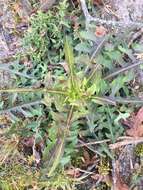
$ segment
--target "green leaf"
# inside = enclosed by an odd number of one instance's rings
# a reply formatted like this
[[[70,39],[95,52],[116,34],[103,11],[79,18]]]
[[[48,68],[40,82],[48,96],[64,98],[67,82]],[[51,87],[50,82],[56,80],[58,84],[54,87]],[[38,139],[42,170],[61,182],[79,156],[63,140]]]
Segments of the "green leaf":
[[[93,96],[91,98],[92,102],[93,102],[97,104],[106,105],[104,104],[109,105],[107,104],[112,105],[116,105],[116,102],[113,100],[107,97],[103,97]]]
[[[86,42],[82,42],[80,43],[75,46],[75,50],[80,52],[89,53],[91,52],[91,49],[88,43]]]
[[[39,126],[39,122],[35,121],[34,121],[30,123],[26,126],[26,127],[34,131],[36,131],[36,130]]]
[[[62,165],[63,166],[64,166],[69,163],[69,162],[71,159],[71,157],[69,156],[65,156],[67,157],[63,157],[60,162]]]
[[[142,53],[143,49],[143,44],[133,44],[133,50],[134,48],[135,52],[140,53]]]
[[[112,62],[107,56],[108,55],[103,55],[101,54],[97,56],[96,60],[97,64],[103,65],[103,67],[110,69],[114,68],[113,67]]]
[[[62,156],[64,152],[64,149],[65,139],[64,136],[62,140],[61,138],[58,143],[58,140],[57,143],[56,149],[54,153],[54,159],[52,165],[49,170],[48,175],[48,177],[51,177],[53,174],[55,170],[60,162]]]
[[[90,31],[81,31],[80,34],[81,37],[86,40],[97,41],[97,39],[94,33]]]
[[[111,95],[112,93],[112,96],[116,95],[116,94],[120,89],[124,87],[124,84],[131,81],[134,77],[133,73],[132,72],[128,72],[125,76],[119,76],[113,80],[111,84],[112,91]]]
[[[105,54],[109,56],[111,60],[114,60],[120,62],[122,60],[122,56],[121,52],[117,50],[112,50],[114,51],[108,52]]]
[[[69,43],[69,39],[66,37],[64,49],[65,53],[65,58],[69,68],[70,72],[70,79],[72,88],[75,88],[76,81],[75,80],[75,72],[74,63],[74,59],[73,50]]]
[[[96,91],[96,95],[99,94],[100,91],[102,86],[102,82],[104,82],[101,77],[102,73],[101,74],[101,69],[100,68],[98,69],[94,71],[93,70],[93,74],[92,72],[88,79],[90,81],[88,82],[94,83],[87,89],[87,93],[90,93],[88,94],[93,95]]]
[[[92,95],[97,91],[99,91],[99,88],[96,83],[94,84],[90,87],[87,89],[87,93],[91,95]]]
[[[4,104],[4,102],[2,100],[0,103],[0,109],[2,109]]]

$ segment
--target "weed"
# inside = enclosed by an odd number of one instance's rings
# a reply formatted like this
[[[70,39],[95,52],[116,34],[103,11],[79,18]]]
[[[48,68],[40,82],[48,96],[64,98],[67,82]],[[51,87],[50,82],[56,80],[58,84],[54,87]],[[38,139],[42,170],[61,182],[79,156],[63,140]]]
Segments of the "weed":
[[[11,106],[7,110],[3,110],[2,113],[9,112],[14,120],[15,118],[19,121],[15,124],[14,123],[6,135],[14,134],[17,135],[19,140],[25,137],[33,139],[31,147],[32,153],[30,153],[28,163],[31,157],[34,161],[34,169],[33,174],[29,183],[25,183],[25,175],[20,174],[21,178],[21,184],[18,183],[15,185],[19,188],[35,187],[49,189],[73,189],[74,185],[73,180],[67,177],[64,172],[64,168],[68,167],[72,162],[73,155],[78,153],[76,146],[79,139],[85,137],[80,134],[82,130],[87,132],[85,136],[88,141],[95,140],[101,140],[109,138],[114,143],[117,137],[124,133],[119,120],[127,117],[131,109],[123,105],[125,103],[141,103],[141,100],[130,100],[126,99],[129,95],[134,96],[128,84],[134,77],[133,72],[127,69],[115,71],[115,67],[120,67],[121,61],[125,64],[124,55],[130,57],[129,48],[120,42],[111,46],[112,36],[107,43],[96,56],[92,56],[96,39],[93,31],[76,31],[78,35],[75,37],[71,28],[71,22],[66,20],[68,6],[66,1],[62,1],[59,6],[54,8],[46,14],[39,12],[32,18],[30,28],[25,39],[26,53],[29,56],[33,66],[29,69],[25,68],[22,64],[15,64],[13,70],[19,69],[21,71],[25,70],[25,75],[33,77],[32,80],[21,78],[16,79],[16,87],[11,89],[0,89],[0,93],[9,93],[13,94],[9,101]],[[108,155],[111,159],[115,156],[108,148],[107,144],[102,144],[100,147],[98,146],[96,153],[104,157]],[[59,62],[64,60],[65,55],[65,65],[68,69],[65,72]],[[40,168],[37,172],[37,153],[40,155]],[[9,184],[8,178],[1,180],[1,185]],[[17,113],[21,113],[25,120],[21,122],[18,116],[16,118]],[[40,154],[35,147],[39,142],[43,142],[40,148]],[[10,184],[14,177],[16,183],[18,180],[16,172],[11,179]],[[13,151],[10,149],[5,149],[9,155]],[[8,107],[2,103],[0,107]],[[48,69],[56,66],[57,69]],[[95,151],[91,146],[90,151]],[[70,37],[64,37],[70,33]],[[77,44],[74,43],[75,38]],[[122,73],[126,70],[126,74]],[[106,172],[109,168],[105,168]],[[60,69],[57,68],[60,64]],[[72,47],[74,44],[74,50]]]

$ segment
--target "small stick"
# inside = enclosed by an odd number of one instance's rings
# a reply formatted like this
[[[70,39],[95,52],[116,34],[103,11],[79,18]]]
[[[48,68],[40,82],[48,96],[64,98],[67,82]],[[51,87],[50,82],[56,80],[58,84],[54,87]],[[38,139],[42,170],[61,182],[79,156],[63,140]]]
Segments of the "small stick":
[[[104,143],[112,141],[109,139],[105,139],[107,140],[103,140],[92,142],[90,142],[86,143],[82,141],[82,144],[76,146],[78,149],[78,147],[82,147],[88,145],[94,145]],[[117,140],[121,140],[126,139],[127,141],[127,139],[131,140],[134,138],[127,136],[121,136],[123,137],[118,137]]]
[[[112,141],[109,139],[105,140],[104,140],[92,142],[86,143],[82,142],[82,144],[78,145],[77,146],[77,147],[81,147],[89,145],[94,145],[104,143]]]
[[[85,144],[84,143],[82,140],[79,140],[80,143],[84,144],[84,145],[86,147],[90,150],[96,154],[99,154],[101,156],[105,156],[103,154],[95,150],[89,145],[87,145]]]
[[[121,142],[118,142],[114,144],[110,144],[109,147],[109,148],[113,150],[114,149],[121,148],[119,147],[131,144],[137,144],[143,142],[143,137],[139,138],[133,138],[130,140],[125,140]]]

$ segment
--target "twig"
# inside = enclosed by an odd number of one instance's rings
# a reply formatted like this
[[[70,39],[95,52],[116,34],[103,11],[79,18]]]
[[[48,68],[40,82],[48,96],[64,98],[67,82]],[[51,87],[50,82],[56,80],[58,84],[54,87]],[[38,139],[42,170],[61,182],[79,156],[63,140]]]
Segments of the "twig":
[[[91,175],[96,173],[92,172],[78,168],[77,169],[77,170],[83,173]]]
[[[78,147],[82,147],[86,145],[93,145],[100,144],[104,143],[109,142],[112,140],[110,139],[104,139],[106,140],[102,140],[93,142],[87,142],[89,143],[81,142],[83,143],[76,146],[78,149]],[[125,139],[124,140],[126,139],[126,140],[129,139],[127,140],[131,140],[134,138],[127,136],[120,136],[122,137],[118,137],[117,140],[117,141]]]
[[[120,136],[122,137],[118,137],[117,140],[121,140],[126,139],[127,141],[127,139],[131,140],[133,138],[129,136]]]
[[[80,0],[82,10],[84,14],[86,21],[86,27],[90,22],[94,22],[102,24],[110,25],[114,26],[127,27],[132,27],[130,26],[135,27],[143,27],[143,23],[142,22],[138,22],[128,21],[127,22],[123,21],[118,21],[106,20],[94,17],[91,16],[88,11],[85,0]]]
[[[105,140],[98,141],[86,143],[83,142],[82,144],[78,145],[77,146],[77,147],[81,147],[89,145],[94,145],[104,143],[112,141],[109,139]]]
[[[83,175],[76,179],[78,181],[82,181],[83,179],[87,178],[88,176],[91,175],[91,173],[87,173],[88,172],[84,173]],[[92,171],[93,168],[96,166],[97,163],[96,163],[88,167],[88,171]],[[87,174],[86,174],[87,173]]]
[[[116,149],[122,146],[128,145],[131,144],[137,144],[143,142],[143,137],[139,137],[141,138],[133,138],[130,140],[126,140],[119,142],[118,142],[114,144],[110,144],[109,147],[109,148],[113,150],[114,149]]]
[[[90,145],[87,145],[81,140],[78,141],[82,144],[84,144],[84,146],[88,148],[90,150],[96,154],[99,154],[101,156],[105,156],[103,154],[93,149]]]
[[[91,16],[88,11],[85,1],[86,0],[80,0],[81,6],[82,9],[84,14],[85,18],[86,29],[88,29],[88,26],[91,20]]]

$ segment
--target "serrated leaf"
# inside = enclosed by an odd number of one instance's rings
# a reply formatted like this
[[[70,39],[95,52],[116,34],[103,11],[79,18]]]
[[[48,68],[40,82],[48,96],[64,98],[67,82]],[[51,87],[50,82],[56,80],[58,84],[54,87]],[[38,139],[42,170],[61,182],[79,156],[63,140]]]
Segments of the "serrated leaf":
[[[60,162],[62,165],[63,166],[65,166],[68,162],[69,164],[69,162],[71,158],[70,156],[65,156],[67,157],[63,157]]]
[[[91,48],[89,46],[87,42],[82,42],[80,43],[75,46],[75,50],[80,52],[89,53],[91,52]]]
[[[87,89],[87,93],[91,95],[92,95],[100,88],[95,84],[92,85],[92,86]]]
[[[81,31],[80,34],[81,37],[86,40],[96,41],[97,39],[94,33],[90,31]]]

